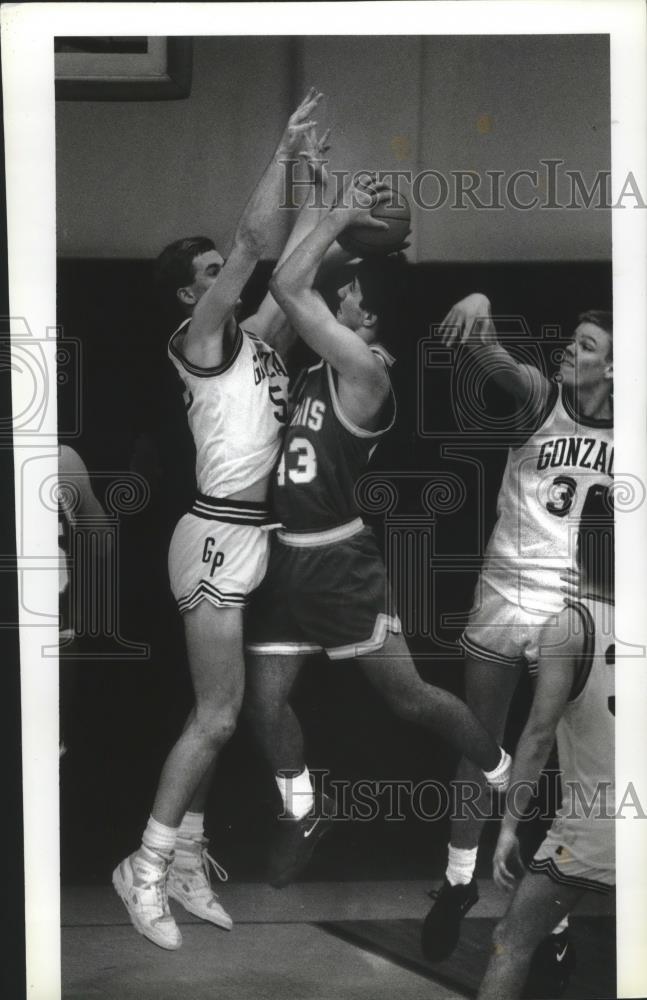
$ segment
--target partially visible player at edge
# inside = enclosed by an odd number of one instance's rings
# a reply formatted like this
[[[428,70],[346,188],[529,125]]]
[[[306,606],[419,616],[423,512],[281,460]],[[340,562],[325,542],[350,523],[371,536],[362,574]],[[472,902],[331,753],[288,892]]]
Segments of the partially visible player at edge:
[[[266,499],[270,474],[278,458],[282,433],[287,417],[287,373],[272,344],[281,334],[285,321],[275,301],[268,294],[256,314],[239,326],[235,318],[240,295],[258,260],[267,253],[281,230],[281,210],[286,158],[294,159],[315,124],[310,117],[322,95],[311,89],[288,123],[274,155],[247,204],[237,228],[231,251],[226,261],[208,238],[199,237],[177,240],[158,257],[158,274],[177,305],[178,301],[188,317],[169,340],[169,355],[184,384],[188,420],[196,446],[196,474],[199,492],[191,511],[179,520],[169,549],[169,577],[184,622],[187,654],[196,703],[164,765],[150,817],[139,849],[116,868],[112,880],[137,930],[163,949],[178,949],[182,938],[168,906],[168,894],[197,916],[227,929],[233,924],[210,888],[209,862],[222,879],[227,875],[207,853],[203,822],[205,800],[217,755],[235,729],[244,687],[242,638],[243,612],[248,594],[261,582],[266,569],[268,544]],[[302,238],[307,212],[301,213],[283,253]]]
[[[87,467],[78,452],[67,445],[60,445],[58,451],[58,538],[59,560],[59,664],[60,716],[59,757],[63,756],[67,749],[65,740],[78,710],[76,703],[77,675],[77,662],[64,656],[73,646],[75,638],[85,631],[85,622],[76,616],[86,608],[84,600],[79,610],[78,593],[94,595],[99,578],[96,561],[102,557],[102,547],[93,552],[89,545],[83,546],[79,552],[73,544],[72,533],[102,532],[110,523],[92,488]],[[91,551],[95,557],[95,563],[89,564],[87,557]],[[80,572],[81,580],[76,577]]]
[[[561,996],[573,961],[564,933],[556,954],[560,979],[537,991],[537,976],[545,977],[545,956],[533,953],[542,940],[586,892],[608,893],[615,883],[615,849],[614,713],[615,643],[613,623],[613,524],[610,500],[601,495],[600,514],[606,507],[606,524],[581,528],[578,550],[582,574],[581,598],[569,602],[558,618],[556,627],[546,626],[541,633],[538,678],[530,715],[515,752],[509,796],[493,860],[495,882],[509,890],[518,885],[507,912],[494,931],[492,955],[478,994],[479,1000],[511,1000],[521,996],[527,980],[535,996]],[[520,882],[516,879],[521,867],[516,829],[553,744],[556,734],[562,783],[562,800],[557,816]]]
[[[312,286],[317,270],[330,245],[348,225],[385,226],[371,215],[370,199],[364,189],[350,187],[343,204],[332,208],[275,273],[269,286],[295,331],[321,359],[304,373],[294,389],[293,409],[273,490],[274,508],[282,527],[273,540],[267,577],[253,598],[246,634],[248,658],[246,709],[268,762],[272,766],[285,808],[270,851],[270,882],[279,888],[295,878],[305,866],[316,843],[330,823],[331,801],[316,801],[305,761],[302,730],[288,698],[308,654],[323,649],[331,659],[354,658],[399,717],[436,731],[486,770],[491,784],[505,784],[510,758],[488,737],[464,703],[451,694],[424,682],[414,666],[391,601],[385,568],[371,530],[362,523],[355,499],[355,486],[381,436],[393,425],[395,405],[388,369],[393,360],[379,340],[390,334],[388,319],[396,304],[392,301],[394,259],[360,262],[355,279],[339,290],[339,308],[335,316]],[[374,186],[374,202],[386,201],[390,194],[383,184]]]
[[[572,338],[566,346],[555,382],[549,380],[534,366],[518,363],[499,342],[487,297],[475,293],[454,306],[441,326],[445,346],[464,344],[484,372],[488,372],[515,400],[523,433],[518,444],[510,449],[497,504],[498,518],[488,544],[468,624],[460,640],[465,652],[465,681],[467,702],[494,738],[501,742],[511,698],[523,669],[536,670],[539,634],[547,624],[554,624],[564,605],[561,575],[574,568],[576,537],[580,519],[598,490],[611,484],[613,475],[613,346],[611,313],[593,310],[580,315]],[[452,819],[447,871],[436,900],[422,927],[422,948],[428,960],[447,958],[458,941],[461,920],[479,898],[475,874],[477,848],[483,821],[472,814]],[[481,776],[469,761],[462,759],[456,780],[483,783]]]

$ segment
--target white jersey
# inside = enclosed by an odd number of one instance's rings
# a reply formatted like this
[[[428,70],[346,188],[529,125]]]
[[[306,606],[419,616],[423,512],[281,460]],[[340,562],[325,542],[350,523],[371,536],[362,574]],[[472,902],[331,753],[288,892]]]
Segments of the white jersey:
[[[562,803],[557,812],[556,827],[560,840],[566,846],[577,841],[579,846],[573,853],[581,853],[584,837],[587,857],[593,864],[605,865],[605,843],[613,841],[612,826],[615,809],[614,749],[615,669],[614,606],[602,600],[587,598],[572,603],[582,623],[583,649],[576,671],[574,686],[562,717],[557,725],[557,741],[560,769],[562,773]]]
[[[192,363],[182,355],[178,344],[188,320],[169,339],[168,354],[184,385],[184,397],[189,425],[196,447],[196,475],[198,491],[205,496],[220,498],[230,496],[243,490],[269,474],[279,456],[282,430],[287,423],[287,372],[278,354],[258,337],[237,327],[231,354],[221,365],[205,369]]]
[[[587,499],[612,483],[614,453],[612,420],[588,419],[577,415],[561,385],[554,388],[547,414],[538,429],[521,445],[510,449],[497,503],[497,520],[487,547],[482,572],[483,579],[506,599],[525,608],[550,613],[559,612],[563,606],[560,575],[567,566],[575,567],[576,543],[582,512],[586,514]]]

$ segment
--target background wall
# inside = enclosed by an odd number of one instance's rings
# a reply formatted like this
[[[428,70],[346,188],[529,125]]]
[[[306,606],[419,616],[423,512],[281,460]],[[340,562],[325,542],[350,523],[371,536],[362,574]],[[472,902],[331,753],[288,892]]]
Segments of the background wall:
[[[57,200],[60,255],[76,257],[150,257],[178,234],[207,231],[223,244],[231,237],[238,216],[294,102],[311,82],[327,94],[318,121],[333,128],[332,167],[412,170],[473,170],[482,175],[489,170],[541,170],[540,159],[564,159],[564,169],[581,170],[589,186],[596,172],[610,167],[609,56],[606,36],[593,36],[461,37],[354,36],[281,38],[197,38],[194,45],[194,79],[190,99],[168,102],[58,102],[57,107]],[[412,259],[427,261],[610,259],[610,212],[603,210],[501,210],[451,209],[451,199],[445,207],[415,214]],[[571,196],[564,176],[557,197],[566,203]],[[531,198],[530,184],[520,182],[519,197]],[[438,190],[430,185],[422,190],[429,201]]]

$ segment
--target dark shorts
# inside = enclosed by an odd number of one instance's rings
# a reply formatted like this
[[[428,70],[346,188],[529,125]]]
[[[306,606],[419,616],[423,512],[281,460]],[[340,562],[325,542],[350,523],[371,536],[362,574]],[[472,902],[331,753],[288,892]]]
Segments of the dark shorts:
[[[305,536],[297,536],[280,533],[273,539],[267,573],[261,585],[251,597],[246,622],[246,647],[253,653],[293,655],[325,651],[331,659],[346,659],[380,650],[389,632],[399,633],[402,627],[394,610],[384,565],[371,530],[355,522],[332,531]]]

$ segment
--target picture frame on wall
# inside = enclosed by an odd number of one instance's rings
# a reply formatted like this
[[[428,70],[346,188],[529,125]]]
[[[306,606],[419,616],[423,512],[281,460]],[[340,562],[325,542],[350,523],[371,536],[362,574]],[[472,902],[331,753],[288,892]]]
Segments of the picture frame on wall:
[[[55,95],[57,100],[174,100],[186,98],[190,95],[192,78],[192,42],[191,38],[155,36],[58,36],[54,39],[55,57]]]

